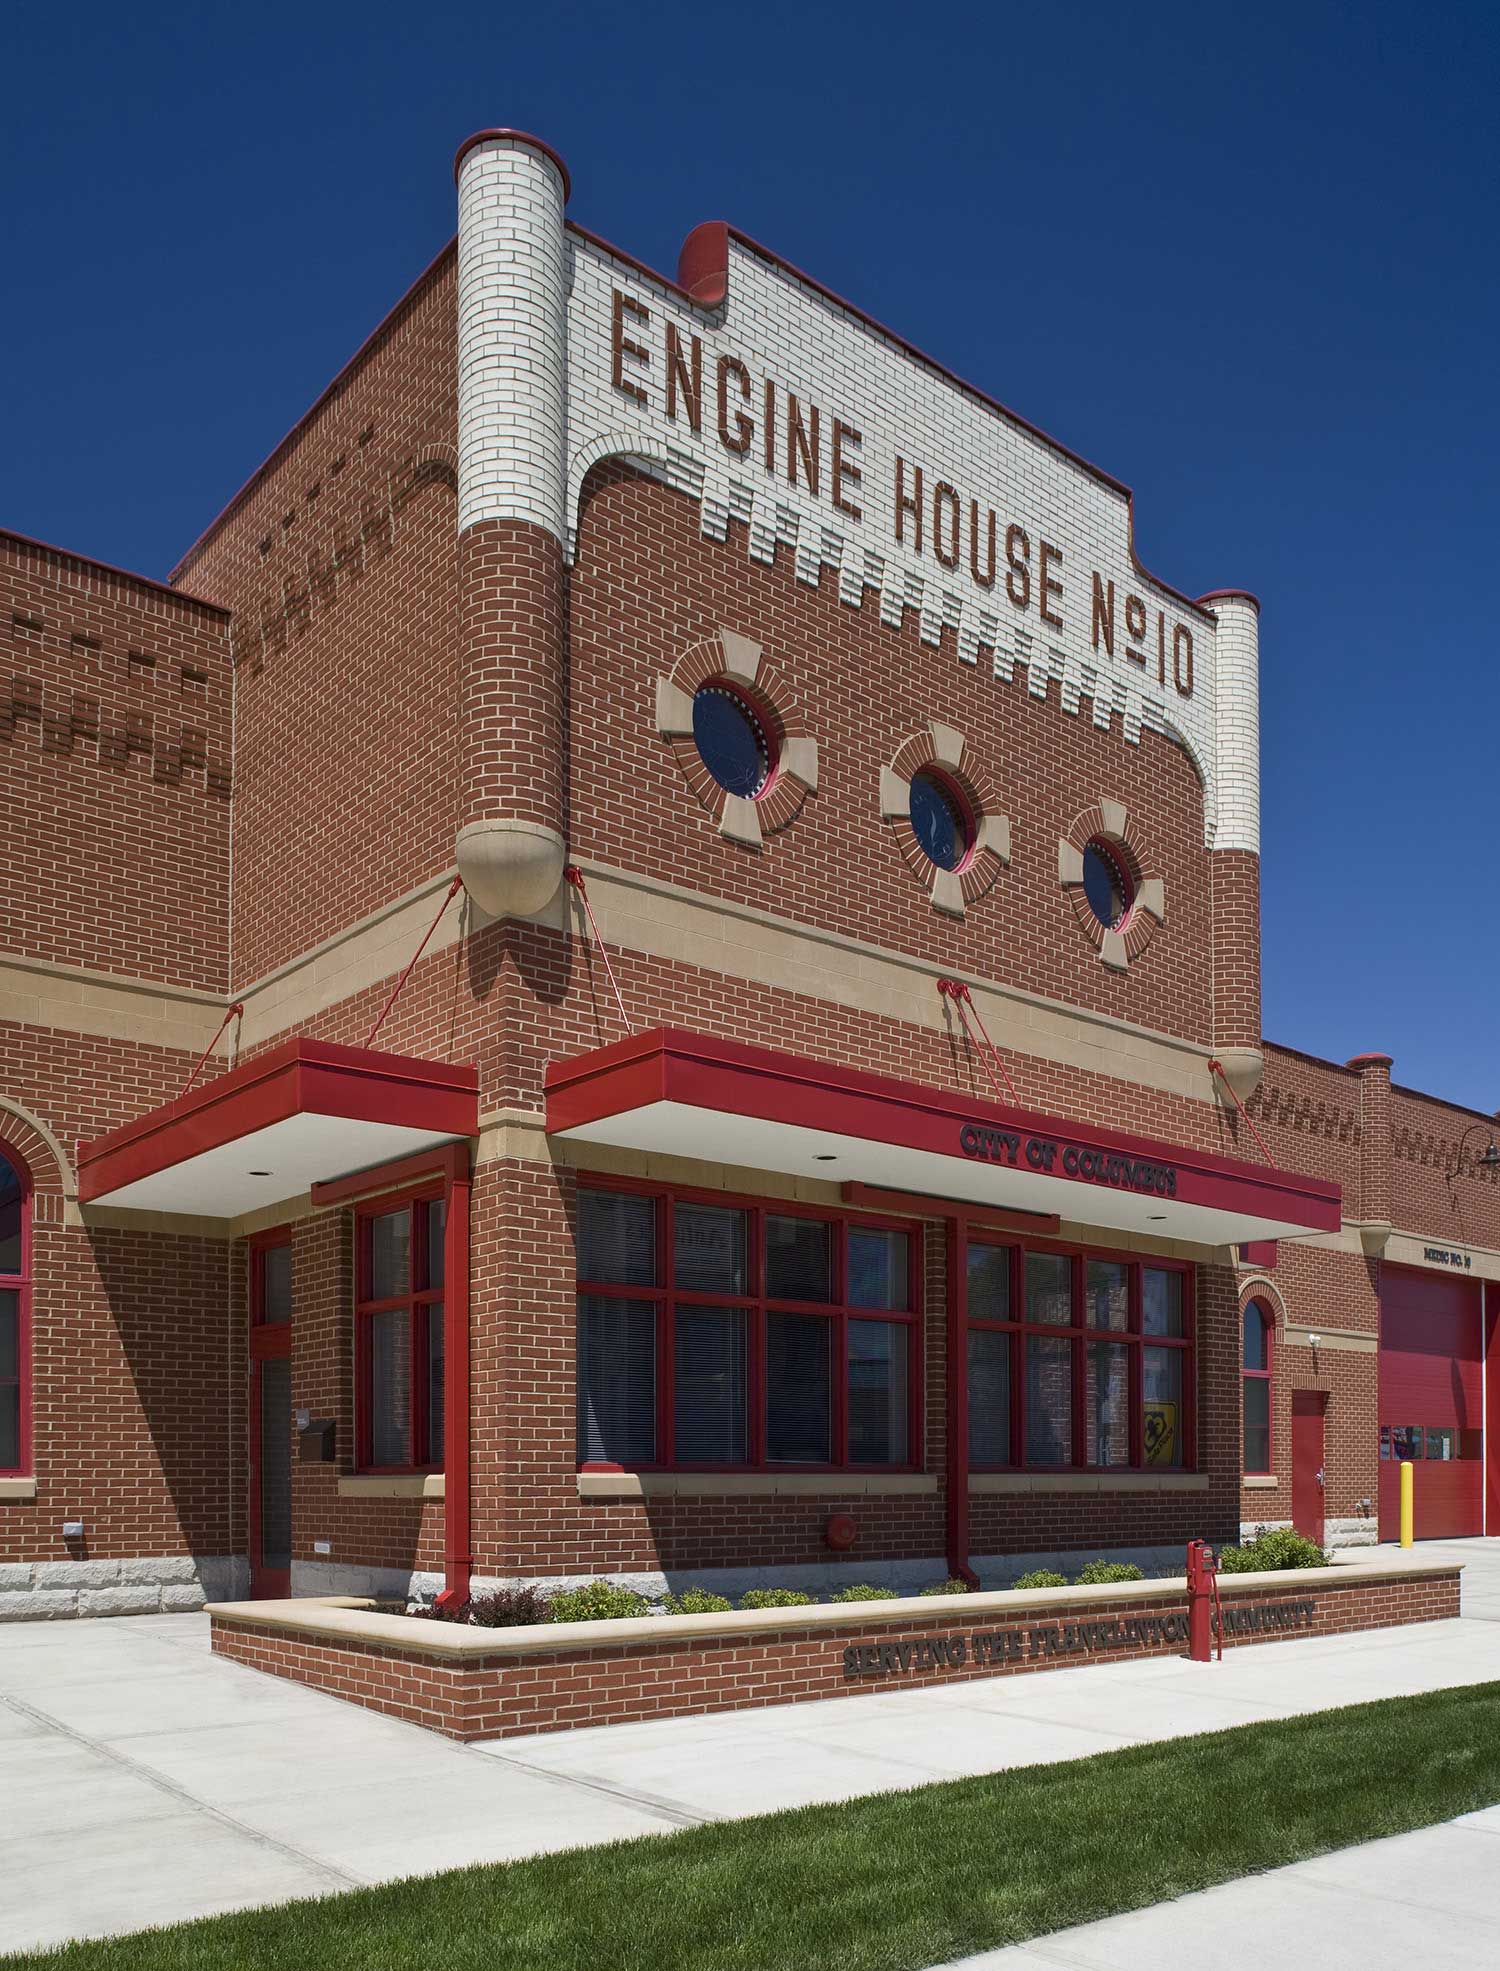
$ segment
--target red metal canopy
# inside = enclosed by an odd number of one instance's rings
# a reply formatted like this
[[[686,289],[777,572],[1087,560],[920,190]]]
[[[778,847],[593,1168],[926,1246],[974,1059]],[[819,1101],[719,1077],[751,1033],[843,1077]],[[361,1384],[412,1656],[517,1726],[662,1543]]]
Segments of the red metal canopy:
[[[476,1069],[300,1038],[286,1042],[113,1132],[78,1145],[79,1201],[218,1218],[231,1217],[303,1194],[315,1183],[418,1153],[434,1144],[478,1134],[478,1082]]]
[[[1074,1223],[1214,1247],[1340,1228],[1342,1195],[1336,1184],[1198,1149],[1125,1135],[1110,1127],[1007,1108],[945,1091],[674,1029],[656,1029],[548,1068],[545,1124],[550,1135],[843,1182],[852,1181],[986,1205],[1057,1214]]]

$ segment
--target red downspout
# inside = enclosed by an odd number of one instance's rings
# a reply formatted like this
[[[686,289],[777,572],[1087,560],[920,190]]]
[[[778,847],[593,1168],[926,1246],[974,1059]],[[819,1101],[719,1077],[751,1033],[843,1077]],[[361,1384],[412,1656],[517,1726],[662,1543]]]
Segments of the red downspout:
[[[946,1548],[949,1576],[962,1579],[972,1588],[979,1587],[979,1579],[969,1562],[969,1392],[968,1388],[965,1279],[967,1219],[959,1213],[946,1220],[946,1258],[948,1307],[946,1383],[947,1431]]]
[[[445,1283],[444,1452],[445,1486],[445,1585],[436,1602],[445,1609],[455,1609],[469,1602],[472,1564],[471,1541],[470,1211],[471,1159],[468,1145],[455,1145],[447,1171],[444,1246]]]

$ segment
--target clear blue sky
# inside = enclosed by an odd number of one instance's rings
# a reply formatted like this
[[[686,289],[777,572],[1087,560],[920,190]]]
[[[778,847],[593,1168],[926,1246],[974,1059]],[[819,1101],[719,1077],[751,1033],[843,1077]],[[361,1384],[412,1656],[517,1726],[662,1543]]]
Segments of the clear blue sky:
[[[578,220],[668,271],[684,232],[704,217],[730,218],[1133,486],[1142,558],[1187,592],[1244,585],[1262,596],[1265,1028],[1269,1037],[1337,1058],[1380,1047],[1397,1056],[1396,1078],[1487,1110],[1500,1106],[1497,1036],[1500,687],[1496,664],[1500,522],[1496,196],[1500,175],[1500,19],[1494,7],[914,6],[407,6],[101,7],[14,10],[8,22],[0,306],[0,524],[162,575],[454,230],[451,155],[471,128],[513,122],[547,137],[570,162]]]

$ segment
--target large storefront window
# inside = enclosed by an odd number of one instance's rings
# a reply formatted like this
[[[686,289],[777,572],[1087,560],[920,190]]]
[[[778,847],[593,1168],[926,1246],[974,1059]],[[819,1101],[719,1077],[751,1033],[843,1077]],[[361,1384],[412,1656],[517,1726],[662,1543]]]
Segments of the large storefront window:
[[[917,1461],[919,1227],[795,1209],[725,1202],[696,1193],[589,1187],[578,1201],[577,1452],[581,1465],[722,1468],[907,1466]]]
[[[30,1189],[23,1163],[0,1146],[0,1475],[24,1474],[29,1470],[28,1412],[30,1261]]]
[[[440,1190],[428,1189],[417,1195],[362,1207],[356,1217],[357,1249],[356,1353],[358,1465],[370,1471],[421,1471],[442,1469],[444,1417],[444,1232],[446,1205]]]
[[[974,1469],[1035,1468],[1113,1469],[1189,1467],[1193,1460],[1192,1393],[1194,1386],[1190,1276],[1186,1268],[1101,1255],[972,1242],[967,1251],[969,1454]]]

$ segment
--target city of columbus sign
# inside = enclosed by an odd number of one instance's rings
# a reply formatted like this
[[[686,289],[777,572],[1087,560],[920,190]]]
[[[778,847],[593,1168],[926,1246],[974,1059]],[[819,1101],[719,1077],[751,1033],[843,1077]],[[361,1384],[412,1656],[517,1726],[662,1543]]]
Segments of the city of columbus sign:
[[[1057,631],[1087,610],[1093,652],[1124,658],[1185,699],[1194,695],[1194,643],[1192,627],[1092,569],[1081,573],[1066,567],[1063,549],[980,497],[981,489],[958,486],[933,465],[895,453],[890,508],[895,545],[921,559],[930,554],[945,571],[961,571],[985,595],[1005,594],[1015,611],[1033,612],[1043,629]],[[718,443],[728,455],[757,455],[766,472],[859,525],[863,520],[864,434],[851,420],[760,375],[733,353],[705,356],[702,337],[683,333],[668,319],[659,332],[650,306],[617,286],[611,290],[611,387],[639,406],[660,405],[668,419]]]
[[[959,1145],[965,1156],[1017,1167],[1024,1166],[1045,1174],[1061,1174],[1071,1179],[1173,1197],[1177,1192],[1177,1173],[1175,1167],[1151,1160],[1001,1129],[969,1123],[959,1129]]]

